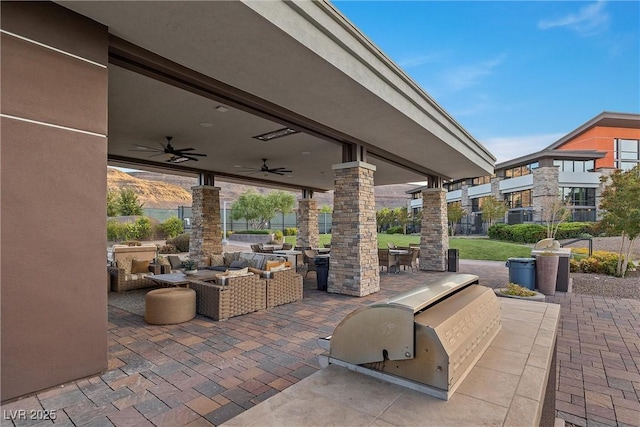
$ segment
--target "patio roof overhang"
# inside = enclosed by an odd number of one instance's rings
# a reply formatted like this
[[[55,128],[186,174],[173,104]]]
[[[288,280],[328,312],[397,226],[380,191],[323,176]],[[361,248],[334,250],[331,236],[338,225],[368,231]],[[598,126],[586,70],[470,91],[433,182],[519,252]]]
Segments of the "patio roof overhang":
[[[109,27],[110,37],[108,153],[110,164],[186,174],[213,173],[221,181],[254,181],[266,186],[323,191],[334,188],[331,165],[344,162],[343,152],[357,146],[366,147],[368,163],[376,164],[375,185],[421,181],[430,176],[452,179],[492,174],[495,158],[328,2],[217,2],[127,2],[62,1],[57,3]],[[158,147],[165,143],[165,136],[172,136],[176,148],[192,147],[208,156],[197,162],[167,163],[165,156],[150,157],[148,152],[131,151],[136,144]],[[241,173],[243,167],[260,167],[265,157],[271,166],[292,168],[293,177]],[[253,137],[288,126],[300,132],[266,142]]]

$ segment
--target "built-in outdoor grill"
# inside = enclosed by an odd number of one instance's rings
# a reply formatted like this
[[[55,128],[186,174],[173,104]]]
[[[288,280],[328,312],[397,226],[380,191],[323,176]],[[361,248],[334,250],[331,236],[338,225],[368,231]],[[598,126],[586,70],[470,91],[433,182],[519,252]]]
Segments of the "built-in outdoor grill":
[[[501,326],[500,305],[494,292],[490,289],[480,285],[478,276],[467,274],[455,274],[371,305],[358,309],[346,316],[336,328],[332,336],[320,341],[321,346],[328,350],[328,354],[321,356],[322,365],[335,364],[384,379],[448,400],[470,370],[496,336]]]

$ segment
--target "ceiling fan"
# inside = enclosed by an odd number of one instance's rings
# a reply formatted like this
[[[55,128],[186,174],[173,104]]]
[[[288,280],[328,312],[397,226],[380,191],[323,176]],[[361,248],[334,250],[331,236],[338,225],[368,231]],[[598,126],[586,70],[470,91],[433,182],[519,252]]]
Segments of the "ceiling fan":
[[[161,148],[152,147],[141,145],[135,145],[136,148],[129,151],[154,152],[158,153],[148,157],[153,157],[166,154],[170,154],[170,158],[166,162],[179,163],[190,160],[198,161],[198,157],[206,157],[208,154],[196,153],[192,152],[195,148],[188,148],[178,149],[173,147],[171,143],[173,137],[167,136],[167,145],[159,144]]]
[[[263,165],[259,169],[255,168],[246,168],[246,170],[240,172],[249,172],[249,174],[262,173],[266,174],[269,173],[284,176],[292,173],[292,171],[284,167],[270,168],[267,164],[267,159],[262,159]]]

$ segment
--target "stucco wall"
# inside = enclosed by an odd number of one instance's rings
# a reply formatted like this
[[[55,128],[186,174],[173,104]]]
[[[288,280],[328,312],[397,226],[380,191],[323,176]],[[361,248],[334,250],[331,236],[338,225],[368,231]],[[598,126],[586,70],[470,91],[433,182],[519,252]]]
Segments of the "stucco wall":
[[[2,378],[1,393],[3,401],[97,373],[107,368],[107,296],[105,291],[106,246],[107,64],[108,33],[106,28],[51,3],[2,2],[2,43],[1,59],[2,63],[2,141],[1,174],[2,197],[1,274],[1,358]]]
[[[596,159],[596,168],[614,168],[614,139],[618,138],[629,139],[640,139],[640,129],[636,129],[612,127],[607,127],[597,126],[579,135],[575,138],[565,143],[556,149],[563,150],[596,150],[606,152],[605,158],[600,159]]]

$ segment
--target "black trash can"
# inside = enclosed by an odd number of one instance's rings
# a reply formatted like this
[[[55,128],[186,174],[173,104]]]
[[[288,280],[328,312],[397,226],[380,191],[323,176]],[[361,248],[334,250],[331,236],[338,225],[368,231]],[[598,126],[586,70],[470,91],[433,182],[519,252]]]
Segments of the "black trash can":
[[[459,270],[459,250],[457,249],[448,249],[448,271],[451,272],[458,272]]]
[[[328,283],[329,260],[330,260],[329,256],[316,256],[314,259],[314,263],[316,267],[317,289],[319,290],[326,291]]]

